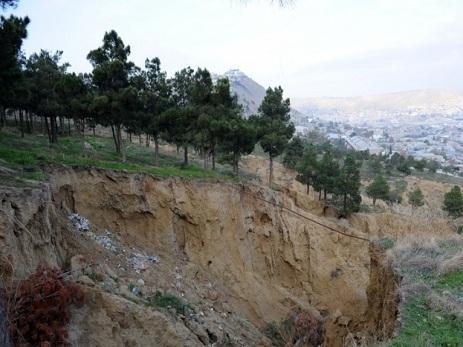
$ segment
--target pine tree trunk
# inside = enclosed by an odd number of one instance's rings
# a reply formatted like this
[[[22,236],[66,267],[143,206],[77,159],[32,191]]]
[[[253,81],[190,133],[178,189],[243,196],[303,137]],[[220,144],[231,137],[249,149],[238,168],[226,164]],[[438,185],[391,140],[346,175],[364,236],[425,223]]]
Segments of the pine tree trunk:
[[[59,118],[59,132],[61,135],[64,134],[64,122],[63,117],[59,116],[61,117],[57,117]],[[58,125],[57,128],[58,130]]]
[[[54,115],[50,117],[51,139],[51,143],[54,144],[58,142],[57,137],[58,139],[58,134],[57,136],[58,130],[58,125],[56,119],[56,115],[55,117]]]
[[[22,138],[24,138],[24,119],[23,110],[19,110],[20,127],[21,137]]]
[[[327,192],[326,187],[323,191],[324,199],[326,202],[327,198]]]
[[[308,184],[306,184],[306,192],[308,196],[310,193],[310,185]]]
[[[270,165],[269,166],[269,187],[271,187],[273,182],[273,157],[271,156],[269,156]]]
[[[0,106],[0,128],[4,126],[5,124],[5,108],[2,106]]]
[[[233,172],[237,175],[238,175],[239,167],[239,158],[237,153],[235,151],[233,154]]]
[[[186,165],[184,166],[188,165],[188,147],[186,144],[184,147],[184,158],[183,165]]]
[[[211,153],[212,161],[212,170],[216,171],[216,162],[215,157],[216,155],[215,150],[215,146],[213,146],[212,149]]]
[[[147,147],[149,147],[150,139],[148,134],[146,134],[145,145]]]
[[[373,206],[375,206],[376,200],[376,198],[373,198]]]
[[[48,119],[45,115],[43,118],[43,119],[45,123],[48,137],[49,141],[49,143],[52,143],[51,130],[48,123]]]
[[[68,136],[71,136],[71,125],[70,118],[66,119],[68,120]]]
[[[319,194],[318,200],[320,201],[321,200],[322,192],[320,189]]]
[[[159,139],[156,137],[154,137],[155,152],[154,155],[154,165],[157,166],[158,166],[159,154]]]
[[[26,111],[27,128],[27,131],[29,134],[32,133],[33,129],[33,121],[32,114],[28,111]]]
[[[139,134],[139,144],[142,145],[142,136],[143,135]]]
[[[119,153],[121,157],[122,162],[126,162],[126,152],[124,144],[124,139],[123,139],[121,126],[119,123],[116,127],[116,134],[118,139],[119,149]]]
[[[113,125],[111,125],[111,128],[114,142],[117,155],[118,154],[120,154],[120,150],[119,146],[118,139],[116,132],[116,131]]]

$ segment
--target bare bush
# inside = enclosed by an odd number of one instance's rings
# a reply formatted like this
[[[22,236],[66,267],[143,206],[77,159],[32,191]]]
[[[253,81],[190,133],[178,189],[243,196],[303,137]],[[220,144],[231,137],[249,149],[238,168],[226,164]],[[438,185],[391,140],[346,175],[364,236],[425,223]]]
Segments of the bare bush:
[[[6,299],[6,307],[7,323],[11,340],[15,346],[66,346],[68,335],[66,328],[70,318],[69,313],[69,307],[72,303],[78,306],[83,305],[83,293],[77,285],[65,279],[65,275],[60,269],[43,266],[39,266],[35,272],[25,279],[13,282],[3,290],[3,295]]]

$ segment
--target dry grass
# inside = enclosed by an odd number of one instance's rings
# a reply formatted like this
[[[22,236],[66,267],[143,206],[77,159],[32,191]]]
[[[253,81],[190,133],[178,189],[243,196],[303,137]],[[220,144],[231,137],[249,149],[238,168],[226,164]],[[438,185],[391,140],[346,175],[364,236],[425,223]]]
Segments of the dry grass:
[[[448,315],[452,315],[459,319],[463,319],[463,303],[454,295],[447,291],[441,294],[433,290],[432,292],[428,294],[426,303],[432,310],[444,313]]]
[[[450,258],[444,260],[439,264],[438,269],[441,274],[445,274],[459,270],[463,270],[463,249],[462,249]]]

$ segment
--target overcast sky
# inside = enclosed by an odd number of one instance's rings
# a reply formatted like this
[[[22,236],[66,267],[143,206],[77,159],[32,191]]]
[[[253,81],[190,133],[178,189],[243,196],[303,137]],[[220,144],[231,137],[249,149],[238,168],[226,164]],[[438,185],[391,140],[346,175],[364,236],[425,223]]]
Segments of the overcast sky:
[[[222,73],[231,68],[238,68],[265,87],[281,85],[289,97],[369,95],[405,90],[435,88],[463,91],[463,0],[295,0],[294,4],[284,8],[270,4],[270,0],[67,0],[21,0],[15,13],[30,16],[29,36],[24,47],[27,54],[43,49],[64,51],[63,58],[72,65],[71,70],[78,72],[91,71],[85,56],[90,50],[100,46],[104,32],[114,28],[132,50],[131,60],[142,67],[145,57],[159,57],[165,70],[170,74],[188,65],[206,67],[212,72]]]

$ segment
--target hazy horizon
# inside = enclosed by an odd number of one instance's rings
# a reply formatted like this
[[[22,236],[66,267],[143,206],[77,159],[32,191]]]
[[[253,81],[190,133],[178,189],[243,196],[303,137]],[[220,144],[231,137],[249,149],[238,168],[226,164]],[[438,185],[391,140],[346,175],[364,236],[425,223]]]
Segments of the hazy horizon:
[[[210,72],[220,74],[230,69],[239,69],[264,87],[281,85],[288,97],[342,97],[376,95],[403,91],[431,89],[463,91],[463,23],[457,19],[463,12],[463,2],[456,0],[360,0],[348,5],[344,0],[312,1],[297,0],[292,5],[282,8],[267,1],[210,0],[134,1],[107,0],[91,1],[50,0],[46,1],[21,0],[17,9],[8,12],[30,16],[29,35],[23,47],[27,55],[40,49],[63,50],[63,60],[71,64],[70,71],[87,72],[92,69],[86,58],[87,53],[100,45],[105,31],[115,29],[132,51],[130,59],[142,67],[145,58],[160,57],[163,69],[170,75],[186,66],[209,68]]]

